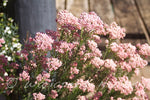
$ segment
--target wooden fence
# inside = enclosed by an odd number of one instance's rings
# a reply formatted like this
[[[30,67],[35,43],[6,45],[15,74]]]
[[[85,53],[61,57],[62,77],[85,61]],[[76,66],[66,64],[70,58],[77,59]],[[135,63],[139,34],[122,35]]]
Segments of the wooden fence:
[[[126,41],[130,42],[134,44],[139,43],[137,42],[143,43],[147,42],[150,43],[149,37],[150,33],[150,0],[56,0],[56,5],[57,11],[64,9],[66,9],[73,13],[75,16],[79,16],[82,12],[88,12],[93,11],[97,13],[101,18],[103,21],[109,24],[114,21],[116,21],[118,24],[126,29],[126,33],[127,33],[125,40],[121,41],[123,42],[127,42]]]

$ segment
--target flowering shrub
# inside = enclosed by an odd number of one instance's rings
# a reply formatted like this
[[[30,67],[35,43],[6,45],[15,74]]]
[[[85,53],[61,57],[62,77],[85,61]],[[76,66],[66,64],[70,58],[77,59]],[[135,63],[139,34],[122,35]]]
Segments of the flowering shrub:
[[[0,55],[5,55],[6,58],[7,56],[8,61],[14,61],[18,58],[15,55],[16,52],[21,50],[21,44],[19,42],[18,36],[19,37],[17,33],[18,29],[17,25],[14,23],[12,18],[8,18],[6,14],[4,12],[0,12],[0,39],[1,37],[4,41],[5,39],[5,43],[3,43],[3,47],[1,47],[0,51]],[[0,2],[0,10],[3,11],[4,11],[7,4],[8,0],[3,0],[1,1]]]
[[[78,19],[66,10],[58,13],[57,19],[58,27],[58,31],[47,30],[46,33],[37,32],[35,38],[30,38],[21,51],[17,53],[20,57],[19,62],[21,63],[17,64],[16,62],[8,63],[8,59],[4,56],[0,56],[0,67],[1,71],[0,76],[0,91],[8,97],[14,96],[18,99],[22,99],[29,100],[33,99],[36,100],[77,100],[122,100],[126,99],[139,100],[148,100],[148,97],[145,91],[150,89],[150,79],[142,77],[141,82],[137,82],[135,85],[131,83],[130,79],[134,74],[138,74],[139,68],[144,68],[148,64],[144,57],[150,56],[150,46],[147,44],[139,44],[136,46],[134,46],[130,43],[121,43],[115,42],[119,39],[123,39],[125,36],[125,30],[116,24],[115,22],[110,25],[105,24],[94,12],[86,13],[82,13]],[[98,45],[101,45],[101,38],[99,38],[103,36],[108,37],[105,41],[106,45],[106,50],[102,52]],[[4,44],[4,41],[0,42]]]

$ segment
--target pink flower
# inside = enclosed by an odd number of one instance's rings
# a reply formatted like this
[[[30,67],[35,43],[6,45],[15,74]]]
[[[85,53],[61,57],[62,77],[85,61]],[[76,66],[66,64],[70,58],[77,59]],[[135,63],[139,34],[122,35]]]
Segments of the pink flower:
[[[30,78],[29,73],[25,71],[23,71],[23,72],[19,74],[19,79],[20,81],[24,80],[28,81]]]
[[[36,78],[37,81],[40,82],[41,82],[43,78],[41,74],[39,74]]]
[[[1,47],[3,46],[1,44],[6,42],[5,41],[2,37],[2,39],[0,39],[0,48]]]
[[[101,67],[104,63],[104,61],[98,57],[94,57],[91,61],[91,65],[92,63],[96,68],[100,68],[100,65]]]
[[[60,90],[62,87],[62,85],[57,85],[57,86]]]
[[[113,70],[111,71],[115,71],[117,66],[113,60],[111,59],[106,59],[104,62],[104,66],[107,68]]]
[[[92,40],[88,40],[88,44],[89,48],[93,51],[98,47],[96,42],[95,42]]]
[[[107,82],[107,85],[109,89],[110,90],[114,89],[116,91],[120,91],[122,94],[127,95],[132,93],[133,89],[131,82],[129,81],[127,76],[125,76],[117,78],[120,79],[118,81],[116,77],[115,79],[115,77],[110,78],[110,81]]]
[[[0,75],[0,81],[3,82],[4,80]]]
[[[150,78],[146,78],[142,77],[142,81],[141,79],[143,85],[146,89],[150,90]]]
[[[85,45],[84,45],[80,47],[79,55],[81,56],[84,55],[86,49]]]
[[[139,82],[137,82],[135,86],[135,89],[138,90],[143,90],[144,88],[144,86]]]
[[[97,14],[93,12],[90,12],[89,14],[85,12],[84,12],[80,15],[79,20],[79,24],[80,22],[82,29],[83,27],[86,31],[90,32],[94,32],[96,34],[105,34],[104,25],[102,24],[104,24],[102,20],[101,20],[99,16],[97,16]]]
[[[130,43],[125,43],[117,44],[116,42],[112,42],[114,43],[111,43],[110,47],[112,51],[116,53],[118,57],[122,60],[126,59],[126,58],[131,56],[136,53],[136,47],[134,46]]]
[[[34,99],[35,100],[44,100],[45,99],[45,95],[43,95],[43,94],[39,92],[37,95],[37,93],[33,93]]]
[[[123,99],[119,97],[119,98],[116,99],[118,100],[126,100],[124,99]]]
[[[145,44],[141,44],[143,45],[139,44],[137,45],[139,49],[139,53],[142,55],[146,56],[150,56],[150,47],[146,42]]]
[[[50,82],[52,81],[48,78],[50,78],[50,74],[46,72],[42,72],[42,74],[39,74],[36,78],[37,81],[34,82],[37,84],[37,82],[46,81],[46,82]]]
[[[78,63],[76,62],[75,61],[72,65],[72,66],[77,67]]]
[[[83,92],[87,91],[88,92],[94,92],[95,88],[95,86],[92,82],[91,84],[87,79],[87,81],[83,81],[83,79],[78,79],[76,84],[80,86],[79,87]]]
[[[54,41],[51,36],[50,36],[45,33],[41,33],[40,32],[36,33],[36,35],[34,41],[36,44],[37,45],[37,49],[48,50],[52,50],[52,45]]]
[[[95,42],[97,43],[101,43],[101,41],[100,36],[96,35],[94,35],[92,36]]]
[[[59,59],[55,58],[47,58],[47,64],[49,67],[49,71],[56,70],[62,65],[62,63]]]
[[[79,69],[78,69],[75,67],[71,67],[70,69],[70,73],[73,74],[78,74],[79,73]]]
[[[48,73],[44,71],[42,74],[44,78],[50,78],[50,73]]]
[[[131,55],[131,56],[129,60],[129,65],[133,68],[140,67],[141,68],[145,67],[148,63],[147,61],[142,59],[139,54],[135,54]]]
[[[99,100],[102,95],[102,92],[98,91],[100,92],[95,93],[94,96],[93,100]]]
[[[135,93],[136,95],[143,98],[143,100],[146,100],[144,98],[148,97],[147,96],[144,90],[137,90]]]
[[[111,95],[110,100],[114,100],[114,96],[113,98]]]
[[[138,76],[140,72],[139,68],[135,68],[134,72],[136,76]]]
[[[108,33],[110,38],[113,39],[121,39],[122,37],[122,40],[125,36],[125,29],[120,27],[121,26],[119,26],[114,22],[107,28],[106,29],[107,33]]]
[[[73,91],[71,90],[75,87],[70,83],[66,83],[65,87],[68,89],[70,90],[68,91]]]
[[[133,100],[141,100],[139,98],[135,97],[133,98],[131,99]]]
[[[58,52],[63,54],[64,53],[68,51],[70,51],[76,46],[72,43],[68,43],[63,41],[64,42],[59,42],[59,46],[56,47],[56,51],[58,51]]]
[[[56,99],[56,98],[58,95],[56,90],[51,90],[51,94],[49,94],[50,97],[54,99]]]
[[[136,91],[135,92],[136,95],[140,97],[144,100],[147,100],[146,97],[147,99],[147,96],[144,90],[144,87],[141,83],[137,82],[135,86]]]
[[[68,26],[66,27],[71,26],[75,28],[81,29],[80,23],[78,23],[78,18],[76,17],[71,13],[70,14],[67,10],[64,10],[60,11],[57,15],[57,20],[56,21],[62,26]]]
[[[96,48],[92,50],[92,55],[95,56],[101,57],[102,55],[101,51],[97,48]]]
[[[112,42],[114,43],[111,43],[110,47],[112,51],[117,52],[120,48],[120,47],[116,42]]]
[[[87,100],[85,96],[80,96],[79,94],[78,99],[79,100]]]
[[[69,77],[69,79],[73,79],[74,78],[74,74],[71,74]]]
[[[132,67],[126,62],[120,62],[120,65],[123,70],[128,70],[126,71],[130,72],[132,71]]]

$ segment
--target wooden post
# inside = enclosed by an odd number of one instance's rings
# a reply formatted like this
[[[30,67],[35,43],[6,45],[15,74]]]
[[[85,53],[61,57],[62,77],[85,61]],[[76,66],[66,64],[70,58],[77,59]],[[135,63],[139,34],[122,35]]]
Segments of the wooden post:
[[[56,17],[56,13],[55,0],[16,0],[15,7],[15,19],[17,22],[19,26],[19,33],[22,44],[23,43],[27,35],[28,32],[32,37],[34,36],[36,32],[45,32],[46,29],[49,29],[56,30],[56,20],[55,22]]]

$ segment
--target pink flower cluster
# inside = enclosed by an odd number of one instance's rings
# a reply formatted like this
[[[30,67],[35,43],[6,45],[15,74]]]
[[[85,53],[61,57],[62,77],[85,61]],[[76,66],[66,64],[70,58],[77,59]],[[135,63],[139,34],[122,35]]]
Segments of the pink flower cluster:
[[[103,64],[104,66],[104,60],[103,60],[98,57],[94,57],[91,61],[91,65],[92,63],[96,68],[100,68]]]
[[[84,13],[81,14],[79,18],[76,17],[72,15],[72,14],[65,10],[64,10],[62,11],[61,11],[58,13],[57,20],[58,23],[63,26],[68,26],[68,27],[72,26],[78,29],[84,28],[85,30],[89,32],[93,32],[97,34],[105,34],[104,24],[102,20],[101,20],[99,16],[97,16],[97,14],[93,12],[88,13],[90,14],[84,12]]]
[[[141,100],[148,100],[147,97],[147,96],[144,90],[144,87],[141,83],[137,82],[135,86],[136,92],[135,90],[135,94],[141,98],[143,99]],[[138,97],[137,100],[139,100]]]
[[[61,42],[60,41],[58,46],[56,46],[56,51],[58,51],[58,52],[63,54],[68,51],[70,51],[71,53],[71,51],[75,46],[73,43]]]
[[[71,83],[66,82],[64,87],[68,89],[70,90],[68,91],[72,91],[72,90],[75,86]]]
[[[90,49],[92,52],[92,56],[96,56],[101,57],[102,56],[101,52],[98,48],[98,46],[96,42],[92,40],[88,40],[88,45]]]
[[[50,78],[49,80],[50,76],[50,73],[44,72],[43,73],[38,75],[36,78],[37,81],[35,81],[36,85],[38,82],[46,81],[44,82],[51,82]]]
[[[93,99],[91,100],[99,100],[102,95],[102,92],[98,91],[100,92],[95,93]]]
[[[2,47],[2,43],[5,43],[4,39],[0,39],[0,47]]]
[[[144,87],[148,90],[150,90],[150,78],[145,78],[143,76],[141,81]]]
[[[88,44],[89,48],[93,51],[96,50],[94,49],[98,47],[98,46],[96,42],[92,40],[88,40]]]
[[[57,15],[57,20],[56,21],[62,26],[69,26],[67,27],[71,26],[78,27],[76,28],[81,29],[81,27],[79,23],[78,22],[78,18],[76,17],[71,13],[70,14],[67,10],[64,10],[60,11]]]
[[[78,99],[79,100],[89,100],[85,97],[87,96],[80,96],[79,94]]]
[[[51,90],[51,93],[48,95],[52,98],[55,99],[58,95],[56,90]]]
[[[137,46],[139,49],[139,53],[142,55],[146,56],[150,56],[150,46],[146,43],[144,44],[140,45],[142,44],[137,44]]]
[[[90,92],[94,92],[95,88],[95,85],[94,84],[89,82],[88,80],[86,81],[85,81],[82,79],[78,79],[76,84],[79,86],[79,90],[80,88],[83,92],[87,92],[85,91]]]
[[[107,33],[108,33],[110,38],[113,39],[121,39],[122,37],[122,40],[125,36],[125,30],[126,29],[122,28],[115,23],[117,22],[113,22],[111,25],[106,28]]]
[[[126,69],[128,72],[132,71],[133,68],[137,70],[135,72],[139,70],[136,69],[139,68],[137,67],[142,68],[148,64],[148,62],[140,57],[141,56],[137,54],[133,54],[128,60],[128,62],[125,61],[123,62],[124,61],[120,62],[120,65],[122,69]],[[139,72],[137,72],[137,73],[138,73]]]
[[[130,43],[120,43],[119,45],[115,42],[113,42],[110,46],[111,50],[116,53],[119,58],[123,60],[127,58],[128,57],[129,57],[136,53],[136,47],[134,46]]]
[[[126,100],[121,98],[120,97],[116,99],[113,98],[115,97],[111,97],[110,100]]]
[[[34,100],[44,100],[45,99],[45,95],[43,95],[43,94],[39,92],[37,95],[37,93],[33,93]]]
[[[23,72],[19,74],[19,79],[20,81],[24,80],[28,81],[30,78],[30,76],[28,72],[24,71]]]
[[[78,69],[75,67],[71,67],[70,70],[71,76],[68,78],[73,79],[74,75],[74,74],[78,74],[79,73],[79,69]]]
[[[141,58],[139,54],[135,54],[131,56],[129,60],[129,63],[132,68],[141,67],[139,68],[144,68],[144,66],[145,66],[149,63],[147,61]]]
[[[92,35],[92,37],[97,44],[98,42],[98,44],[102,42],[101,38],[99,37],[101,36],[96,35]]]
[[[97,16],[97,14],[93,12],[88,13],[90,14],[84,12],[80,15],[79,19],[79,23],[82,25],[80,26],[86,30],[86,31],[91,32],[93,31],[94,33],[99,34],[105,34],[104,25],[103,21],[101,20],[99,16]]]
[[[108,87],[110,91],[113,89],[116,91],[119,91],[123,94],[127,95],[132,93],[133,92],[133,88],[131,82],[129,81],[127,76],[122,76],[124,77],[120,77],[119,76],[118,81],[116,77],[111,77],[107,84]]]
[[[34,40],[37,46],[37,49],[46,50],[52,50],[52,44],[54,41],[51,36],[47,35],[46,33],[42,33],[38,32],[38,34],[37,32]]]
[[[104,62],[104,66],[112,71],[115,71],[117,66],[115,62],[111,59],[106,59]]]
[[[49,68],[49,71],[57,70],[62,64],[62,63],[59,59],[55,58],[47,58],[47,64]]]

